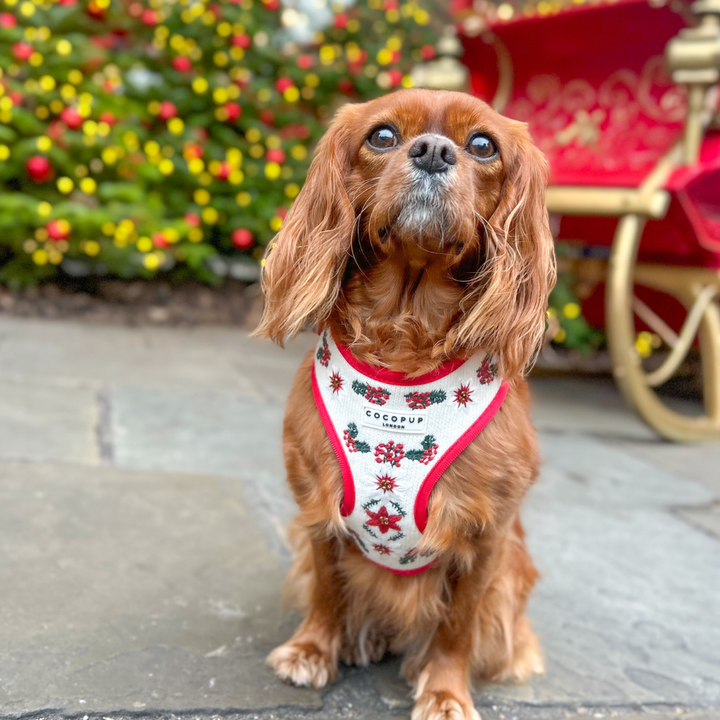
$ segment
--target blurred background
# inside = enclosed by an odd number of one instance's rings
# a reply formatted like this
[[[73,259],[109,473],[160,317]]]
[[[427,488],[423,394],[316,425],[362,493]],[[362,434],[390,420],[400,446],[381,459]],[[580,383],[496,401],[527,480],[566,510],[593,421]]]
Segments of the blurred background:
[[[523,688],[486,687],[476,697],[487,718],[634,715],[720,717],[720,124],[720,2],[716,0],[543,0],[527,2],[363,0],[0,0],[0,587],[0,715],[252,713],[259,717],[405,717],[410,702],[392,659],[368,671],[346,670],[329,694],[280,686],[263,664],[263,657],[297,622],[280,613],[279,586],[289,561],[285,527],[295,511],[284,482],[280,443],[283,407],[297,364],[315,340],[305,333],[284,352],[246,336],[261,316],[260,260],[303,184],[315,145],[338,107],[406,87],[469,91],[528,127],[552,168],[547,201],[560,267],[548,310],[546,338],[530,382],[546,468],[524,511],[530,544],[544,577],[530,609],[548,655],[548,675]]]

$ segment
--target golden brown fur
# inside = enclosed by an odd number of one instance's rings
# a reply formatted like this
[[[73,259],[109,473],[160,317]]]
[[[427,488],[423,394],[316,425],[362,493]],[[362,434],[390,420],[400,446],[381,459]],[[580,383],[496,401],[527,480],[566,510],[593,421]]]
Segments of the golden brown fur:
[[[314,403],[310,380],[311,354],[302,363],[289,399],[284,429],[284,451],[289,482],[301,512],[291,532],[297,558],[288,579],[294,601],[307,614],[294,636],[270,655],[269,661],[281,678],[300,684],[322,686],[335,676],[338,660],[363,664],[380,658],[387,649],[404,654],[403,673],[415,687],[414,720],[477,718],[468,690],[471,677],[521,681],[542,669],[541,653],[523,610],[537,575],[526,549],[518,514],[519,503],[536,476],[539,460],[534,432],[528,416],[528,391],[523,377],[542,336],[547,297],[554,281],[554,259],[544,206],[545,164],[522,125],[499,116],[483,103],[467,95],[416,90],[399,92],[369,103],[343,107],[318,148],[305,185],[267,257],[265,280],[266,309],[257,333],[281,343],[309,322],[326,326],[362,360],[412,375],[428,372],[443,362],[482,348],[494,353],[509,384],[508,396],[495,418],[452,464],[434,488],[429,505],[429,521],[419,547],[440,552],[434,567],[416,576],[398,576],[368,562],[344,531],[340,514],[343,486],[339,467]],[[418,179],[407,149],[427,132],[442,135],[454,142],[458,155],[440,190],[430,190],[435,217],[414,209]],[[473,131],[487,132],[499,148],[497,158],[482,163],[464,151],[466,140]],[[375,127],[391,122],[401,135],[398,147],[379,154],[364,141]]]

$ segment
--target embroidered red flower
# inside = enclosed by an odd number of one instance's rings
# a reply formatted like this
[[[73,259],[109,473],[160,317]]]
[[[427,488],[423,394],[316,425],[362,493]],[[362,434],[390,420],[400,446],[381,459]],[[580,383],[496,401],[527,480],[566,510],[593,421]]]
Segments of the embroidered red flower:
[[[491,356],[486,355],[480,367],[477,371],[477,376],[480,383],[484,385],[488,384],[494,381],[497,373],[497,367],[491,360]]]
[[[333,371],[330,376],[330,386],[333,394],[338,394],[343,388],[344,384],[344,380],[338,371]]]
[[[392,492],[397,487],[396,478],[390,476],[390,475],[386,473],[381,475],[376,475],[377,490],[383,490],[383,493]]]
[[[381,544],[373,544],[373,549],[379,554],[384,556],[391,554],[392,550],[385,545]]]
[[[377,527],[382,534],[386,534],[390,530],[399,531],[400,527],[397,523],[402,517],[400,514],[396,515],[389,515],[387,508],[384,506],[376,513],[366,508],[366,512],[370,518],[366,524],[369,526]]]
[[[386,443],[382,443],[377,445],[374,452],[377,463],[388,463],[393,466],[400,467],[400,463],[405,455],[404,446],[402,443],[395,444],[393,440]]]
[[[467,404],[473,402],[472,397],[473,392],[470,388],[469,382],[468,384],[462,384],[454,391],[454,400],[458,407],[467,407]]]

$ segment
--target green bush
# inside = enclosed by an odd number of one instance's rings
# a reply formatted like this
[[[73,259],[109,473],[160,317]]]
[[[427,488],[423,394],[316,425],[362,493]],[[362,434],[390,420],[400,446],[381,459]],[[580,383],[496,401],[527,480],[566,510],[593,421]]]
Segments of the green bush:
[[[412,66],[432,56],[436,37],[423,3],[373,0],[345,8],[316,2],[313,18],[325,17],[324,29],[307,32],[309,17],[274,0],[149,0],[6,0],[0,21],[0,283],[10,287],[28,285],[57,274],[151,277],[159,273],[216,282],[224,276],[253,277],[263,247],[280,227],[287,208],[302,186],[312,150],[333,110],[344,101],[367,99],[410,82]]]

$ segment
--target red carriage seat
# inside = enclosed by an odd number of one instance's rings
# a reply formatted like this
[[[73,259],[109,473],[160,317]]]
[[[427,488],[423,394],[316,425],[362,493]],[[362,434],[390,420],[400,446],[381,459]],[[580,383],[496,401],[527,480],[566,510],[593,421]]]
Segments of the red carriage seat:
[[[550,162],[552,186],[637,188],[682,136],[686,113],[686,88],[673,83],[666,71],[664,54],[667,43],[692,21],[685,2],[662,5],[641,0],[618,0],[553,9],[552,2],[542,2],[529,14],[513,11],[505,4],[499,10],[506,19],[488,19],[486,30],[474,36],[462,35],[473,92],[489,102],[498,92],[505,95],[503,114],[528,123],[531,134]],[[664,186],[672,198],[664,218],[648,221],[640,246],[639,261],[720,268],[720,133],[707,133],[704,139],[699,162],[674,172]],[[563,215],[557,240],[578,241],[594,248],[611,246],[617,218]]]

